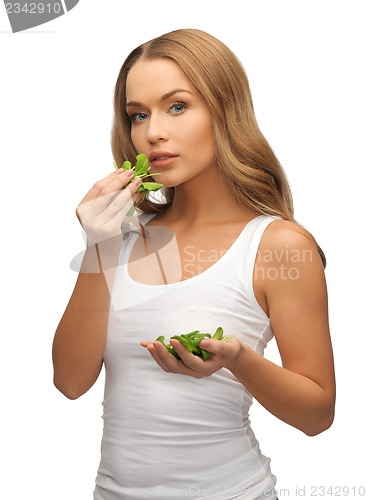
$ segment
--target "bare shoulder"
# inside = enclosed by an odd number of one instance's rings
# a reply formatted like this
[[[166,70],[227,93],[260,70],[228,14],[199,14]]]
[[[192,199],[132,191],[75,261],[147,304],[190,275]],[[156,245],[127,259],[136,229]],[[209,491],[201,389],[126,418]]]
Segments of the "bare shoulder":
[[[274,312],[289,308],[291,304],[297,304],[297,310],[305,306],[308,302],[316,300],[320,304],[326,304],[326,284],[323,264],[315,240],[307,230],[294,222],[277,219],[270,223],[264,232],[259,246],[255,264],[253,280],[254,292],[259,304],[267,315],[271,315],[274,321]]]
[[[279,219],[278,219],[269,224],[262,237],[259,248],[260,252],[268,251],[273,251],[280,260],[289,260],[291,257],[295,262],[297,259],[297,252],[299,257],[309,254],[311,254],[319,257],[317,246],[315,241],[311,234],[304,228],[295,222]]]
[[[313,238],[307,230],[295,222],[280,219],[276,219],[268,226],[262,239],[264,243],[266,242],[275,245],[291,244],[297,246],[309,245],[311,243],[315,244]]]
[[[270,223],[264,232],[258,250],[254,273],[254,290],[257,298],[264,311],[268,313],[271,305],[283,300],[288,304],[294,301],[295,297],[303,293],[302,300],[305,304],[305,295],[311,295],[321,300],[325,293],[325,276],[322,261],[315,240],[307,230],[294,222],[277,219]]]

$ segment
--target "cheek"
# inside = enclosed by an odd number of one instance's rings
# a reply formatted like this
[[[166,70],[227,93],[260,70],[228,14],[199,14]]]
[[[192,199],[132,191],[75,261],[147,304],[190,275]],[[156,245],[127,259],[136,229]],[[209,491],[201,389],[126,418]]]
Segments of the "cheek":
[[[202,123],[201,126],[192,131],[193,143],[196,145],[197,149],[201,150],[208,155],[209,151],[214,155],[214,135],[211,122],[207,123]]]
[[[214,143],[213,119],[212,116],[205,115],[202,120],[198,131],[198,136],[200,136],[202,141],[204,141],[207,143]]]
[[[136,128],[132,127],[130,134],[131,140],[136,150],[139,151],[141,144],[141,140],[140,135],[142,135],[138,133]]]
[[[147,123],[143,122],[139,123],[134,126],[134,125],[131,126],[130,135],[132,141],[134,145],[137,150],[141,149],[145,147],[146,149],[147,141]]]

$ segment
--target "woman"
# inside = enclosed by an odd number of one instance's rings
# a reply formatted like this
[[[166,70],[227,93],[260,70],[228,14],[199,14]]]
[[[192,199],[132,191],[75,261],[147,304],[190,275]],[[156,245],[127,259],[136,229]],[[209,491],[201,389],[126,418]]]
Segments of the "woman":
[[[76,212],[87,235],[88,246],[74,291],[55,335],[53,354],[56,386],[70,399],[78,398],[93,385],[104,363],[106,371],[102,455],[94,493],[95,500],[172,498],[188,496],[199,499],[276,499],[275,479],[251,429],[248,414],[253,396],[275,416],[311,436],[324,431],[333,421],[335,394],[333,359],[328,325],[327,296],[324,273],[325,257],[312,236],[294,221],[291,195],[284,172],[256,123],[247,79],[241,64],[229,49],[213,37],[199,30],[176,30],[144,44],[130,53],[122,67],[115,88],[115,118],[112,134],[113,155],[118,165],[142,152],[149,157],[152,179],[163,184],[164,200],[142,199],[137,191],[142,181],[130,182],[135,172],[120,169],[94,185],[80,204]],[[157,338],[198,330],[212,333],[221,325],[229,342],[205,338],[199,346],[213,354],[205,361],[188,351],[177,339],[170,342],[182,360],[176,359]],[[282,368],[263,358],[265,346],[274,335],[282,360]],[[133,201],[139,209],[138,217],[126,215]],[[96,257],[101,273],[92,273],[89,266]]]

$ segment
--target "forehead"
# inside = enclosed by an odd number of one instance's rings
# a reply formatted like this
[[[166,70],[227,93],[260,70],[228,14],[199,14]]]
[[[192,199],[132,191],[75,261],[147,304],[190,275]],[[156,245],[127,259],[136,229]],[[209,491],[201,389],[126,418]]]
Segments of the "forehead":
[[[162,59],[149,60],[139,59],[129,71],[126,82],[126,97],[127,101],[134,100],[141,100],[145,97],[157,95],[155,96],[159,97],[169,92],[174,88],[182,88],[195,93],[191,84],[177,63],[168,59],[160,58]]]

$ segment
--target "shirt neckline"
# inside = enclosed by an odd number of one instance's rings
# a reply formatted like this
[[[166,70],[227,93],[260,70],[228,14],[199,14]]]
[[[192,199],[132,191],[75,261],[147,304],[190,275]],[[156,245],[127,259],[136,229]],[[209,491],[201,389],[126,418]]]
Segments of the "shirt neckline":
[[[250,220],[243,228],[235,240],[225,253],[207,269],[200,273],[192,277],[185,280],[166,284],[159,284],[155,285],[138,282],[129,275],[128,269],[129,259],[134,245],[139,235],[131,233],[131,237],[127,244],[126,253],[124,258],[123,267],[124,278],[132,285],[138,288],[159,290],[185,286],[199,281],[210,274],[214,272],[227,262],[245,236],[250,230],[252,225],[258,220],[263,219],[267,216],[263,215],[259,215]],[[148,219],[140,223],[145,227],[147,224],[156,214],[150,217],[151,214],[143,214],[142,217],[148,215]]]

